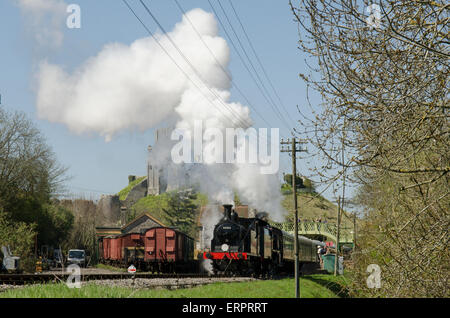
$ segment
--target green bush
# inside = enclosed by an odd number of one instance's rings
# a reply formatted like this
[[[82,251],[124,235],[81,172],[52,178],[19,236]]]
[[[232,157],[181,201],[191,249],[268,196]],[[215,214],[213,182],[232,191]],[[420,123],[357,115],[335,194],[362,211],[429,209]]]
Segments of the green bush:
[[[6,213],[0,210],[0,246],[9,246],[12,254],[21,258],[21,268],[26,271],[34,271],[34,262],[33,249],[36,233],[36,224],[27,224],[23,222],[12,222]]]
[[[281,189],[282,194],[284,195],[288,195],[292,194],[292,186],[288,184],[284,183],[286,184],[282,184]]]

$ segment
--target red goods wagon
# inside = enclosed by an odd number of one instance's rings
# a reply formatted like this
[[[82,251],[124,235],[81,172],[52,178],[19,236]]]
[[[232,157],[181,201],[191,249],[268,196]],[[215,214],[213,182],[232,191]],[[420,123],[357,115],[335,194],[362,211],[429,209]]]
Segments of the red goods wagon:
[[[111,260],[116,262],[121,260],[122,259],[121,246],[121,237],[115,237],[110,239],[110,258]]]
[[[121,245],[122,243],[122,248],[125,248],[139,246],[144,245],[142,244],[141,235],[138,233],[129,233],[121,236],[122,240]]]
[[[105,238],[102,238],[97,241],[98,243],[98,250],[100,262],[101,261],[105,260]]]
[[[102,239],[103,255],[103,259],[105,260],[109,260],[110,258],[110,245],[111,239],[110,237],[106,237]]]
[[[136,265],[141,263],[144,259],[144,243],[142,237],[140,233],[129,233],[121,236],[121,259],[127,264],[132,264]]]
[[[97,250],[98,256],[100,260],[104,259],[104,254],[103,239],[101,239],[96,242],[98,243]]]
[[[194,242],[189,236],[174,229],[165,227],[157,227],[149,229],[144,232],[144,259],[147,264],[150,264],[150,269],[155,271],[181,271],[189,269],[194,265],[193,252]]]

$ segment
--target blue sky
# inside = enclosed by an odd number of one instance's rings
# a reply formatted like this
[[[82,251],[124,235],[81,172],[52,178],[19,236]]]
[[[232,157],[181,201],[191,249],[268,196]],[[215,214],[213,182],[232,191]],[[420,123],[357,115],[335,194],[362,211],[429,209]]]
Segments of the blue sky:
[[[81,7],[81,29],[69,29],[63,25],[64,41],[59,49],[47,49],[36,45],[33,32],[41,32],[37,29],[29,30],[27,20],[13,0],[1,0],[0,5],[0,36],[2,44],[0,59],[0,93],[2,97],[2,107],[26,112],[47,139],[62,164],[69,167],[68,173],[72,178],[66,183],[71,194],[95,198],[102,193],[116,193],[127,184],[128,174],[145,175],[146,171],[147,145],[153,144],[153,130],[142,132],[123,132],[116,136],[109,142],[105,142],[104,138],[94,134],[77,135],[71,132],[63,125],[48,122],[37,117],[35,84],[34,78],[37,65],[42,59],[62,66],[70,72],[90,57],[95,56],[106,44],[114,42],[129,44],[138,38],[149,36],[121,0],[88,0],[66,1],[67,4],[76,3]],[[291,13],[288,1],[258,0],[234,1],[233,2],[262,61],[289,113],[289,117],[295,120],[299,118],[295,106],[306,104],[306,92],[304,83],[297,75],[301,72],[307,72],[302,52],[297,48],[298,30]],[[273,127],[279,127],[282,135],[289,136],[288,131],[263,98],[240,61],[236,53],[229,43],[231,50],[231,59],[229,67],[233,80],[237,84]],[[173,0],[154,0],[145,2],[158,18],[166,30],[170,30],[181,18],[181,14]],[[207,0],[185,0],[180,2],[186,11],[195,8],[201,8],[208,12],[212,11]],[[130,0],[151,30],[156,31],[157,27],[136,1]],[[280,154],[280,171],[291,172],[290,160],[286,154]],[[245,103],[233,87],[231,100]],[[266,123],[253,114],[256,127],[267,127]],[[299,173],[308,174],[305,164],[298,161]],[[221,1],[230,16],[233,17],[228,1]],[[234,26],[242,38],[244,38],[237,21],[233,20]],[[223,31],[219,25],[221,35],[225,38]],[[216,0],[211,1],[218,8]]]

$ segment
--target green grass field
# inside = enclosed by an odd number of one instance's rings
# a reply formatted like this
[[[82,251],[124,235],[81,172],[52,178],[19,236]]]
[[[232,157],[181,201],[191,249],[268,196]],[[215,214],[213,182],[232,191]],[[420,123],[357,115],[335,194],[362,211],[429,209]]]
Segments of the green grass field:
[[[64,284],[56,284],[34,285],[7,291],[0,293],[0,298],[128,298],[126,297],[135,298],[289,298],[294,297],[294,279],[283,279],[279,280],[271,280],[247,282],[227,283],[217,283],[185,289],[170,290],[162,289],[134,289],[123,287],[108,287],[97,285],[91,283],[79,289],[74,288],[70,289]],[[345,293],[340,292],[345,284],[345,278],[341,277],[335,277],[331,275],[310,275],[301,278],[300,283],[301,297],[306,298],[327,298],[346,297]]]

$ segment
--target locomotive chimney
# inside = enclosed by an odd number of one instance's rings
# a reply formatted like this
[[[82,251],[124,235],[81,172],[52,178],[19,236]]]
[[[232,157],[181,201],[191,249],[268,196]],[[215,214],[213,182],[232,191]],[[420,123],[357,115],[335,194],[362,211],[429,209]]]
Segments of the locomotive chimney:
[[[231,220],[231,215],[232,205],[230,204],[225,204],[223,205],[224,209],[224,215],[225,219]]]

